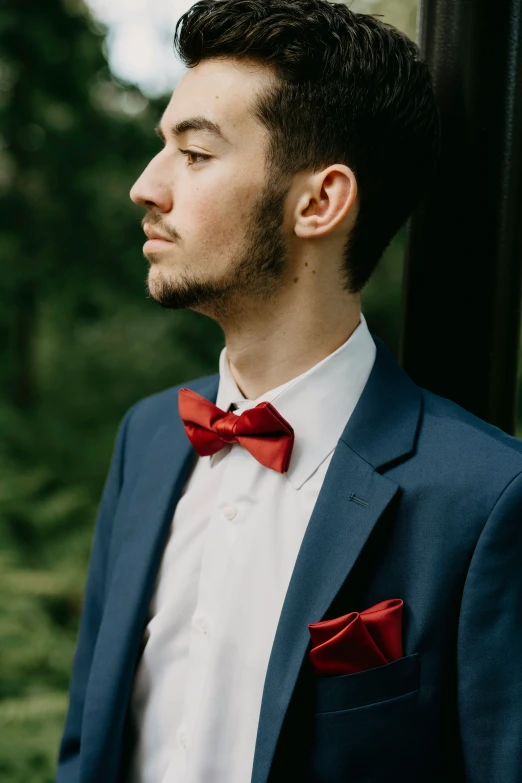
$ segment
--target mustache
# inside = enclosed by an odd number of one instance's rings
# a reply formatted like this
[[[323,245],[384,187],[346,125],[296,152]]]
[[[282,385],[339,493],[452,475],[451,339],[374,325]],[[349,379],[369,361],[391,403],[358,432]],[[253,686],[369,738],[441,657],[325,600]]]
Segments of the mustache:
[[[142,229],[147,222],[150,225],[158,228],[158,230],[170,239],[174,241],[182,239],[181,237],[175,229],[165,223],[160,215],[154,212],[150,212],[144,216],[141,221]]]

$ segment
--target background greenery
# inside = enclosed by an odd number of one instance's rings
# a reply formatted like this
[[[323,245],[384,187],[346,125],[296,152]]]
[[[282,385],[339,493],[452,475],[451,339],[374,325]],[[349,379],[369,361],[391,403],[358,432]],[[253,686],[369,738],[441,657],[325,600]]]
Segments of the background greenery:
[[[0,780],[6,783],[47,783],[54,779],[55,759],[66,707],[68,682],[96,511],[119,420],[129,406],[144,395],[214,370],[224,338],[213,322],[190,312],[165,312],[145,297],[146,263],[142,256],[141,213],[127,198],[131,184],[158,146],[152,130],[167,100],[148,100],[133,87],[120,84],[109,72],[104,54],[104,29],[90,17],[80,0],[17,0],[0,8],[0,350],[0,705]],[[363,299],[370,326],[396,351],[398,341],[403,235],[393,242]],[[351,8],[381,13],[414,37],[416,6],[415,0],[361,0]]]

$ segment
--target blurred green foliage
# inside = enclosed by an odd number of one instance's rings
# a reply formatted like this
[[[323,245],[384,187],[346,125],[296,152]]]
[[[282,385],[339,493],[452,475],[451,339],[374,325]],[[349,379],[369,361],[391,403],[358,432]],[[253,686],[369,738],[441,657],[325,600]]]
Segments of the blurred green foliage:
[[[142,256],[141,212],[131,204],[127,194],[135,178],[158,147],[152,130],[166,102],[146,100],[135,88],[118,83],[110,73],[103,52],[104,30],[88,16],[80,0],[18,0],[0,9],[0,256],[2,262],[0,280],[0,621],[0,780],[9,783],[47,783],[54,779],[55,759],[66,707],[68,684],[95,516],[119,420],[127,408],[139,398],[179,382],[215,371],[224,337],[212,321],[190,312],[166,312],[145,298],[146,264]],[[364,296],[364,309],[371,327],[396,351],[398,346],[403,244],[402,234],[394,240]],[[415,0],[408,0],[407,28],[414,16]],[[376,0],[370,0],[370,11],[378,11]]]
[[[147,300],[144,294],[146,263],[142,256],[141,212],[131,204],[127,193],[136,176],[158,147],[153,131],[165,101],[147,102],[136,89],[118,84],[110,75],[103,52],[104,30],[90,19],[81,5],[67,0],[19,0],[0,9],[0,256],[2,262],[0,280],[0,592],[0,780],[12,783],[43,783],[54,779],[55,758],[66,706],[66,695],[96,510],[118,422],[125,410],[141,396],[213,370],[223,339],[215,323],[191,313],[168,313]]]

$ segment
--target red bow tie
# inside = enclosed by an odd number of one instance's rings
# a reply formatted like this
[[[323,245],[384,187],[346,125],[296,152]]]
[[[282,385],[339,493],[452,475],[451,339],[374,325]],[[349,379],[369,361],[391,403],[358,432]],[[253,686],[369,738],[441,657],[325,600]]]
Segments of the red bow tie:
[[[226,412],[190,389],[184,388],[179,391],[178,398],[179,412],[189,439],[200,456],[212,455],[228,444],[238,442],[246,449],[263,465],[284,474],[288,469],[294,441],[294,430],[269,402],[261,402],[254,408],[246,410],[238,416],[231,412]]]

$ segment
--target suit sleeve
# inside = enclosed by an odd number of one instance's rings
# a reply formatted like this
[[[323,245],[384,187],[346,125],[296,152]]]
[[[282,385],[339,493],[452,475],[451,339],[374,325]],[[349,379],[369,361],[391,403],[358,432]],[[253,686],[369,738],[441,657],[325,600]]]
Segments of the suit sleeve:
[[[459,623],[458,654],[458,708],[466,783],[522,783],[522,472],[512,480],[499,497],[480,536],[470,563],[464,588]]]
[[[123,481],[124,459],[128,423],[135,408],[131,408],[124,417],[119,428],[110,468],[105,484],[99,508],[89,567],[79,631],[69,690],[69,705],[59,753],[56,783],[76,783],[78,779],[83,710],[86,689],[103,610],[107,557],[113,520],[117,506]]]

